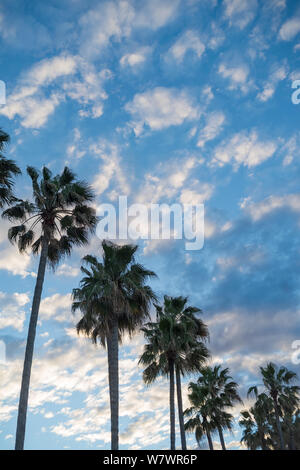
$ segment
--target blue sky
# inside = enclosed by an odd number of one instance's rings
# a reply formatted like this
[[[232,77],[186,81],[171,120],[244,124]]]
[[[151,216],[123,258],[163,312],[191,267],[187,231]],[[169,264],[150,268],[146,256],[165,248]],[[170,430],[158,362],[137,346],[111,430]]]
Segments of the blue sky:
[[[188,295],[190,303],[203,309],[203,318],[210,330],[213,362],[229,366],[244,398],[247,387],[259,382],[258,367],[272,360],[300,372],[299,365],[291,364],[292,342],[300,338],[299,291],[300,255],[299,251],[300,207],[299,179],[300,165],[300,106],[292,103],[292,82],[300,77],[300,5],[297,1],[275,0],[231,0],[215,1],[179,0],[113,1],[71,0],[30,1],[2,0],[0,8],[0,77],[7,85],[7,104],[0,107],[0,126],[12,136],[7,152],[24,170],[28,164],[40,167],[45,164],[58,173],[67,164],[94,186],[98,205],[104,202],[116,203],[119,195],[127,195],[130,203],[205,203],[205,245],[201,251],[185,251],[184,241],[140,241],[139,260],[159,275],[153,286],[160,295]],[[36,342],[26,440],[26,449],[76,449],[109,448],[109,411],[106,354],[100,347],[95,348],[86,338],[77,338],[70,309],[70,291],[78,285],[80,260],[85,253],[99,253],[100,240],[94,237],[89,247],[75,251],[72,257],[63,261],[55,274],[48,272],[45,282]],[[0,367],[0,449],[13,449],[18,397],[31,298],[35,282],[36,261],[28,255],[21,255],[7,241],[7,223],[2,221],[0,232],[0,339],[6,343],[7,359]],[[138,334],[131,342],[125,340],[120,352],[120,418],[121,448],[168,449],[168,384],[163,379],[149,388],[143,386],[137,359],[143,348],[143,338]],[[17,180],[18,196],[30,197],[30,182],[25,175]],[[229,448],[239,448],[240,430],[238,426],[226,438]],[[192,435],[188,445],[196,446]]]

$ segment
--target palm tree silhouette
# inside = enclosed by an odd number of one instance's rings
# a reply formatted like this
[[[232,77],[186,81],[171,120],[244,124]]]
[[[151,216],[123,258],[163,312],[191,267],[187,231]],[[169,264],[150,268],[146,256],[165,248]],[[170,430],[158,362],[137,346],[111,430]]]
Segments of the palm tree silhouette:
[[[14,199],[13,191],[14,183],[14,177],[22,173],[21,171],[13,160],[7,159],[2,153],[6,144],[8,143],[10,139],[8,134],[6,133],[0,128],[0,207],[1,209],[4,205],[12,203]]]
[[[84,258],[85,266],[80,268],[84,275],[79,288],[73,290],[73,312],[79,310],[83,315],[77,326],[78,333],[82,332],[90,337],[96,343],[98,339],[102,346],[107,348],[111,419],[111,450],[118,450],[119,444],[119,383],[118,360],[118,345],[126,331],[130,335],[140,327],[149,314],[151,302],[156,300],[156,296],[150,287],[146,285],[146,281],[156,276],[154,272],[146,269],[140,264],[135,262],[135,254],[138,247],[133,245],[126,245],[120,246],[103,240],[102,244],[103,252],[103,262],[99,262],[96,257],[88,255]]]
[[[208,333],[206,325],[195,315],[202,311],[195,307],[187,306],[187,298],[183,297],[172,297],[164,296],[163,307],[156,305],[157,318],[157,322],[153,322],[147,323],[143,329],[147,343],[139,362],[146,367],[144,371],[143,376],[145,383],[149,384],[156,380],[159,375],[168,375],[170,386],[169,396],[170,408],[170,435],[171,449],[175,449],[175,387],[174,380],[176,375],[178,409],[182,448],[186,450],[186,441],[185,437],[183,413],[181,383],[181,375],[195,371],[200,369],[209,355],[207,348],[202,341],[207,339]]]
[[[33,201],[16,200],[13,206],[4,211],[3,216],[11,221],[17,221],[21,224],[11,227],[8,232],[10,242],[16,242],[21,253],[30,247],[33,254],[40,254],[38,271],[33,299],[27,339],[18,412],[15,450],[23,450],[24,444],[30,379],[37,322],[47,261],[54,269],[64,255],[71,255],[72,247],[86,244],[88,240],[88,235],[95,227],[97,220],[94,209],[88,205],[95,198],[90,188],[84,181],[78,181],[72,171],[66,167],[61,175],[53,176],[50,170],[44,167],[41,174],[32,167],[28,167],[27,172],[32,181]]]

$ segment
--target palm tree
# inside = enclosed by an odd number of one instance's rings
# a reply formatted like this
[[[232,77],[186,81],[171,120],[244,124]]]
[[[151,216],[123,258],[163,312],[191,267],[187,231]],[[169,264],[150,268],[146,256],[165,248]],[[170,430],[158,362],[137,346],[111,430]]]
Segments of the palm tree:
[[[25,201],[18,199],[13,206],[4,211],[3,216],[11,221],[17,221],[21,224],[11,227],[8,232],[9,241],[18,243],[18,248],[21,253],[31,246],[32,254],[40,254],[38,271],[32,305],[26,348],[19,405],[15,449],[22,450],[24,446],[25,431],[30,379],[37,322],[47,261],[54,268],[64,255],[70,255],[73,246],[80,246],[88,243],[88,235],[95,227],[97,220],[94,209],[88,205],[95,198],[90,188],[84,181],[78,181],[72,171],[66,167],[61,174],[54,177],[49,169],[44,167],[41,174],[32,167],[28,167],[27,172],[32,181],[33,197],[33,202]]]
[[[173,316],[178,323],[183,325],[185,330],[194,336],[194,344],[188,343],[180,345],[181,353],[176,355],[175,367],[178,413],[182,446],[182,450],[186,450],[186,441],[184,425],[181,380],[181,376],[199,371],[205,361],[209,357],[209,353],[203,342],[208,339],[208,329],[201,319],[195,316],[203,312],[199,308],[187,305],[188,298],[183,296],[175,297],[164,296],[164,308],[157,306],[157,314],[158,318],[163,312],[168,313]]]
[[[239,422],[240,426],[244,428],[241,442],[245,442],[248,448],[255,451],[259,446],[263,450],[268,450],[272,444],[271,437],[270,439],[271,429],[270,418],[273,413],[273,402],[265,393],[257,394],[256,392],[256,400],[253,406],[248,410],[241,410],[241,418]]]
[[[274,406],[274,410],[279,441],[280,447],[283,451],[285,447],[280,417],[282,415],[282,411],[280,407],[280,398],[284,392],[286,393],[288,387],[290,387],[290,383],[297,378],[297,374],[283,366],[279,367],[273,363],[269,362],[266,367],[260,367],[260,371],[262,375],[263,381],[267,394],[272,398]],[[255,391],[256,387],[251,387],[248,392]]]
[[[195,437],[199,447],[201,439],[206,435],[208,444],[210,450],[214,450],[212,438],[212,433],[216,432],[216,424],[213,417],[214,406],[211,399],[209,398],[204,390],[198,383],[190,382],[188,398],[192,406],[184,411],[184,416],[190,418],[185,423],[185,430],[188,432],[195,432]]]
[[[220,365],[218,366],[201,368],[201,374],[196,383],[202,388],[204,394],[212,401],[214,410],[214,417],[219,435],[222,448],[224,451],[226,448],[223,433],[223,429],[231,429],[231,419],[229,414],[223,409],[233,407],[234,403],[242,401],[237,391],[238,384],[232,380],[232,378],[229,374],[229,369],[227,368],[222,370]]]
[[[88,268],[84,266],[80,268],[84,275],[79,288],[73,290],[73,312],[80,310],[83,316],[77,325],[77,333],[82,332],[91,338],[95,344],[99,340],[101,345],[107,348],[111,419],[111,450],[118,450],[119,442],[119,384],[118,361],[118,345],[126,331],[130,336],[143,322],[148,317],[151,302],[155,301],[156,297],[151,288],[145,284],[147,280],[156,276],[154,272],[146,269],[140,264],[135,262],[135,254],[138,247],[131,245],[120,246],[103,240],[102,244],[103,252],[103,263],[99,262],[96,257],[88,255],[83,259]]]
[[[13,160],[8,159],[3,156],[2,152],[6,143],[8,143],[10,139],[8,134],[6,133],[0,128],[0,209],[6,204],[10,204],[13,200],[14,196],[13,195],[14,179],[13,181],[14,176],[21,174],[21,171],[18,167]]]
[[[168,375],[170,384],[169,400],[170,402],[170,433],[171,449],[175,449],[175,401],[174,396],[175,390],[174,377],[176,373],[176,378],[178,409],[182,446],[186,450],[186,443],[184,426],[181,383],[181,375],[199,370],[209,355],[208,350],[200,339],[206,339],[208,336],[207,326],[195,315],[201,311],[195,307],[186,306],[187,298],[183,297],[172,297],[164,296],[164,302],[163,307],[156,305],[157,317],[157,322],[148,323],[142,330],[148,342],[140,359],[140,363],[146,366],[143,376],[145,383],[149,384],[156,380],[159,375]]]
[[[289,450],[296,450],[295,439],[295,418],[299,412],[299,407],[300,399],[299,395],[300,387],[293,385],[295,386],[284,387],[283,393],[279,397],[278,401],[281,409],[283,413],[283,423],[287,431],[287,437]]]

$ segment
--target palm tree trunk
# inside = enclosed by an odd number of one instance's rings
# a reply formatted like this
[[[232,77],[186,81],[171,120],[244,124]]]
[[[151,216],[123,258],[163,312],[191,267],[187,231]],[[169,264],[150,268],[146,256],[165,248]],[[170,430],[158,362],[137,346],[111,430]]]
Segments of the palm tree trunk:
[[[110,398],[111,422],[111,450],[118,450],[119,444],[119,382],[118,359],[118,324],[117,320],[112,327],[111,332],[107,339],[108,361],[109,390]]]
[[[213,444],[210,432],[208,428],[206,428],[207,440],[208,440],[209,448],[210,450],[214,450],[213,445]]]
[[[280,449],[283,450],[285,449],[283,437],[282,429],[279,417],[279,413],[278,404],[276,400],[274,400],[274,404],[276,421],[277,428],[279,439],[280,445]]]
[[[170,446],[171,450],[175,450],[175,399],[174,394],[175,390],[174,377],[174,362],[173,360],[169,360],[169,364],[170,384],[169,398],[170,408]]]
[[[15,450],[23,450],[24,446],[27,413],[29,392],[30,380],[35,338],[36,334],[36,329],[43,285],[47,260],[48,250],[48,239],[44,236],[43,238],[36,283],[34,293],[29,324],[24,362],[20,395],[19,402],[16,436]]]
[[[222,450],[226,450],[226,449],[223,433],[222,429],[219,425],[218,427],[218,431],[221,444]]]
[[[177,395],[178,409],[178,413],[180,428],[181,438],[182,450],[186,450],[186,439],[184,426],[183,407],[182,399],[181,382],[180,371],[178,367],[176,365],[176,381]]]

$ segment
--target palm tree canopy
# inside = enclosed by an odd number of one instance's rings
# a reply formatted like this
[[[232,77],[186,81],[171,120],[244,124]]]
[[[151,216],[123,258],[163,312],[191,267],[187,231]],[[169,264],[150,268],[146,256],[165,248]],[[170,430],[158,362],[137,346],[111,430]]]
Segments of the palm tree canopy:
[[[261,375],[262,373],[263,383],[266,389],[272,398],[275,399],[290,385],[290,383],[297,379],[297,374],[294,372],[289,370],[283,366],[278,367],[276,364],[269,362],[266,367],[260,367]]]
[[[206,366],[201,368],[201,374],[196,383],[190,382],[188,399],[192,405],[191,409],[195,416],[200,415],[209,423],[211,431],[218,429],[226,429],[231,430],[233,425],[233,416],[225,409],[233,406],[235,402],[242,402],[237,391],[238,384],[233,381],[228,368],[222,370],[220,365],[215,367]]]
[[[98,338],[102,345],[106,346],[106,338],[117,318],[120,340],[124,331],[128,332],[130,336],[143,322],[149,315],[150,305],[157,300],[153,290],[145,283],[150,279],[156,276],[154,272],[135,262],[135,254],[138,247],[134,245],[124,245],[120,246],[111,242],[102,241],[103,259],[101,263],[96,257],[88,255],[84,259],[84,265],[80,268],[84,275],[79,288],[73,290],[73,303],[72,308],[73,312],[80,310],[83,316],[77,325],[77,331],[87,334],[96,342]]]
[[[145,383],[149,384],[156,380],[159,375],[167,375],[169,371],[169,361],[172,360],[178,368],[181,374],[199,371],[205,361],[209,357],[209,353],[203,341],[207,341],[208,335],[207,326],[195,315],[202,312],[200,309],[186,305],[188,299],[185,297],[174,297],[164,296],[164,301],[163,306],[156,305],[156,322],[149,322],[142,328],[147,342],[141,357],[139,363],[147,366],[144,371],[143,376]]]
[[[188,432],[195,432],[195,437],[199,445],[202,438],[207,432],[214,433],[217,429],[217,424],[214,413],[215,409],[215,404],[211,397],[208,397],[206,392],[198,383],[190,382],[188,387],[189,391],[188,398],[191,406],[184,411],[184,416],[188,418],[185,422],[185,430]],[[229,418],[224,416],[224,421]],[[231,422],[230,427],[231,429]]]
[[[11,242],[17,242],[20,253],[31,247],[33,254],[37,254],[41,248],[43,240],[46,236],[48,243],[48,261],[54,268],[62,257],[70,254],[73,246],[80,246],[87,243],[89,233],[95,229],[97,221],[94,208],[90,204],[94,198],[92,190],[86,182],[77,180],[75,174],[66,166],[60,175],[53,176],[49,168],[43,167],[41,174],[34,167],[27,167],[27,172],[32,181],[33,201],[22,200],[18,199],[13,206],[4,211],[3,217],[11,221],[18,221],[19,225],[14,226],[9,229],[8,236]]]
[[[14,161],[5,157],[2,153],[5,146],[10,140],[9,135],[0,128],[0,209],[6,204],[10,204],[14,199],[13,193],[14,181],[14,177],[22,173],[21,171]]]
[[[272,432],[272,416],[274,420],[274,408],[272,399],[264,393],[258,394],[256,387],[251,387],[247,393],[255,391],[256,400],[252,407],[248,410],[241,410],[241,418],[239,421],[240,426],[243,428],[243,432],[241,442],[244,442],[250,450],[255,450],[262,446],[262,436],[265,441],[266,448],[270,448],[273,444],[270,436]]]
[[[238,385],[232,378],[229,374],[229,368],[221,369],[221,365],[216,365],[218,366],[210,367],[208,366],[201,369],[201,374],[199,378],[197,383],[201,386],[205,393],[213,399],[220,399],[224,406],[232,407],[235,402],[243,403],[237,391]]]

